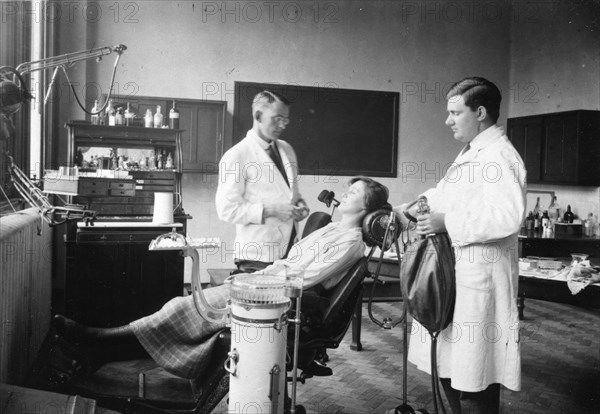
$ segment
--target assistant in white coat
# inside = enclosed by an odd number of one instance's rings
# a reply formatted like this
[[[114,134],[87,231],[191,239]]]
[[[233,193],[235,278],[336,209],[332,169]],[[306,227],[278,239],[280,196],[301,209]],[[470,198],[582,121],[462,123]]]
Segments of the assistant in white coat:
[[[448,117],[445,123],[452,128],[455,138],[466,145],[437,186],[424,193],[429,202],[431,213],[417,217],[417,234],[448,232],[456,252],[456,301],[452,324],[439,334],[438,355],[438,373],[454,412],[460,412],[459,390],[485,396],[479,412],[493,413],[499,409],[499,383],[512,390],[520,390],[521,382],[518,314],[516,304],[518,289],[518,234],[525,212],[526,174],[523,161],[500,127],[496,126],[501,95],[495,85],[483,78],[468,78],[454,85],[447,96]],[[414,321],[410,343],[409,360],[426,372],[430,372],[430,339],[425,329]]]

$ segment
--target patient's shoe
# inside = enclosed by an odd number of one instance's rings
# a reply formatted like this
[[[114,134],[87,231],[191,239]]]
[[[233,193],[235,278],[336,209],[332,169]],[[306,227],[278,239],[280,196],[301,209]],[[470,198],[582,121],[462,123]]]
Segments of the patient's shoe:
[[[87,327],[71,319],[57,313],[53,318],[52,322],[57,334],[72,344],[76,344],[93,341],[94,338],[90,338],[87,332]]]
[[[320,376],[331,376],[333,373],[332,369],[316,361],[312,361],[306,368],[303,368],[303,373],[305,377]]]
[[[43,362],[42,366],[38,368],[37,375],[43,377],[47,387],[56,388],[68,383],[73,379],[77,377],[86,376],[90,375],[98,369],[100,365],[91,354],[84,349],[70,343],[59,335],[54,335],[48,342],[45,350],[40,351]]]

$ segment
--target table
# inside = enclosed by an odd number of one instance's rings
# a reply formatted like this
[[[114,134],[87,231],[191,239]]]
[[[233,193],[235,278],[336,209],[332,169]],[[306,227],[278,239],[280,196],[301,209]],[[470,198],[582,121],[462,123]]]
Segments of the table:
[[[519,292],[517,301],[519,312],[519,319],[524,319],[525,298],[536,299],[585,307],[594,308],[600,308],[600,284],[589,285],[577,294],[573,295],[569,289],[566,280],[558,280],[519,275]]]

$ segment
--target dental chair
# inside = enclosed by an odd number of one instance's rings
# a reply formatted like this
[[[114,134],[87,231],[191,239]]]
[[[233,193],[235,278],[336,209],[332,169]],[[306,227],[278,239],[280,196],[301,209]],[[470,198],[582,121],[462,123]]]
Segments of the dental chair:
[[[112,362],[104,365],[90,376],[73,378],[62,384],[55,384],[53,391],[80,395],[97,400],[98,406],[126,413],[170,413],[209,414],[215,409],[227,394],[229,389],[229,375],[224,366],[232,338],[228,327],[205,339],[207,366],[202,377],[191,380],[181,378],[171,375],[156,365],[152,359]],[[357,307],[362,305],[363,280],[370,275],[367,266],[368,259],[373,252],[374,246],[368,257],[363,257],[355,263],[337,285],[322,296],[327,305],[323,310],[321,322],[315,326],[301,327],[299,357],[307,364],[325,349],[334,349],[338,347],[351,324]],[[381,246],[383,224],[380,219],[388,214],[381,211],[369,214],[363,221],[363,233],[370,244]],[[332,221],[329,214],[317,212],[312,214],[307,221],[302,237]],[[302,383],[312,376],[300,373],[297,380]],[[292,356],[293,344],[288,339],[288,354]],[[300,414],[305,412],[303,406],[296,406],[296,413]],[[286,396],[286,406],[290,402]]]

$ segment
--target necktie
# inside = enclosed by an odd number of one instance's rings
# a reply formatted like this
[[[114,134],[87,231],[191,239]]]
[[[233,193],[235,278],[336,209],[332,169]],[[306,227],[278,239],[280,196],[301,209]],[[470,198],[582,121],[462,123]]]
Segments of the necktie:
[[[460,155],[463,155],[470,150],[471,146],[470,148],[470,143],[468,143],[463,149]]]
[[[277,168],[282,175],[285,181],[289,188],[289,184],[286,172],[279,154],[279,152],[275,142],[273,140],[269,145],[267,149],[268,154],[275,164]]]
[[[266,151],[275,164],[282,175],[289,188],[289,182],[277,147],[275,141],[271,141]],[[292,227],[292,230],[285,254],[282,258],[286,258],[290,250],[294,243],[295,238],[297,233],[296,234],[295,223]]]

